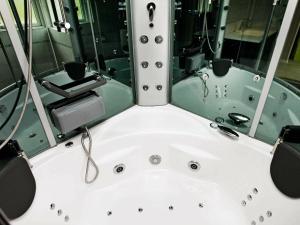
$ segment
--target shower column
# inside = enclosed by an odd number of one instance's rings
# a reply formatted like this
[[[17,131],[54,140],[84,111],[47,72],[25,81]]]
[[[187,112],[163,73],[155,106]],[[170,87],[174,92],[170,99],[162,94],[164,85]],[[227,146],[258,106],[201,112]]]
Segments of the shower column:
[[[221,56],[223,45],[224,41],[226,24],[227,20],[228,12],[229,8],[230,0],[224,0],[219,4],[221,4],[220,8],[218,26],[218,31],[216,40],[214,48],[215,49],[215,53],[214,57],[216,58],[220,58]]]
[[[172,24],[172,0],[130,0],[131,21],[132,29],[133,55],[135,80],[136,84],[137,104],[143,106],[155,106],[168,104],[169,100],[169,80],[171,68],[170,69],[172,42],[171,34],[173,29]]]

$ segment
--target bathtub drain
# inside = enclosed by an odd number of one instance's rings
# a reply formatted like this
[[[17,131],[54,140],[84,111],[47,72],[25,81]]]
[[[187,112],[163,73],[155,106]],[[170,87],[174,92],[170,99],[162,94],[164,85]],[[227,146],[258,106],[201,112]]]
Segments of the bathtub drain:
[[[150,163],[154,165],[157,165],[161,163],[161,156],[157,155],[151,155],[149,159]]]

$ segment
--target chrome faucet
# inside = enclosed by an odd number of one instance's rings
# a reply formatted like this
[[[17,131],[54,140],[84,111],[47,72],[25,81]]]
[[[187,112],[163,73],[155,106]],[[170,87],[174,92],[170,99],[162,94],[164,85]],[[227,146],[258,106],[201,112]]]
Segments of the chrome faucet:
[[[0,114],[2,114],[6,112],[7,111],[7,107],[4,105],[0,105]]]

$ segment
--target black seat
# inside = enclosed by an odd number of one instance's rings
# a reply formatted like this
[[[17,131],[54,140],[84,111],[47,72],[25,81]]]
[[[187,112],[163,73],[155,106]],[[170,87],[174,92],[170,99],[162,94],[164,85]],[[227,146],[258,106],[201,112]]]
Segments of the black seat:
[[[76,62],[69,62],[64,64],[64,68],[70,78],[74,80],[79,80],[84,78],[85,76],[85,69],[86,67],[84,63]]]
[[[225,76],[228,72],[230,68],[232,65],[232,61],[229,59],[214,59],[212,62],[212,69],[215,75],[219,77]]]
[[[275,150],[270,169],[272,179],[275,185],[282,193],[291,198],[300,198],[300,126],[288,126],[283,128],[279,138],[278,144],[275,148]]]
[[[11,140],[4,148],[0,150],[0,208],[6,215],[10,219],[14,219],[19,217],[25,213],[28,210],[32,203],[35,195],[36,189],[36,185],[34,177],[26,160],[22,157],[14,150],[18,149],[14,147],[17,143]]]

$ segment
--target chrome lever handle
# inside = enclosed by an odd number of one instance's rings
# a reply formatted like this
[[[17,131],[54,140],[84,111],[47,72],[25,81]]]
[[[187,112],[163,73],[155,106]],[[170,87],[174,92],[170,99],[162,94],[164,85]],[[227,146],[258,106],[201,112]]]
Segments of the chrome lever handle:
[[[149,19],[152,23],[154,15],[154,10],[155,12],[156,7],[155,3],[151,2],[147,4],[147,9],[149,13]]]
[[[232,138],[239,138],[239,137],[238,133],[237,133],[231,129],[227,127],[219,125],[218,124],[218,128],[220,132]]]
[[[220,125],[216,123],[210,123],[210,126],[211,128],[219,130],[221,133],[226,135],[232,138],[237,139],[239,138],[239,134],[238,133],[234,131],[230,128]]]

